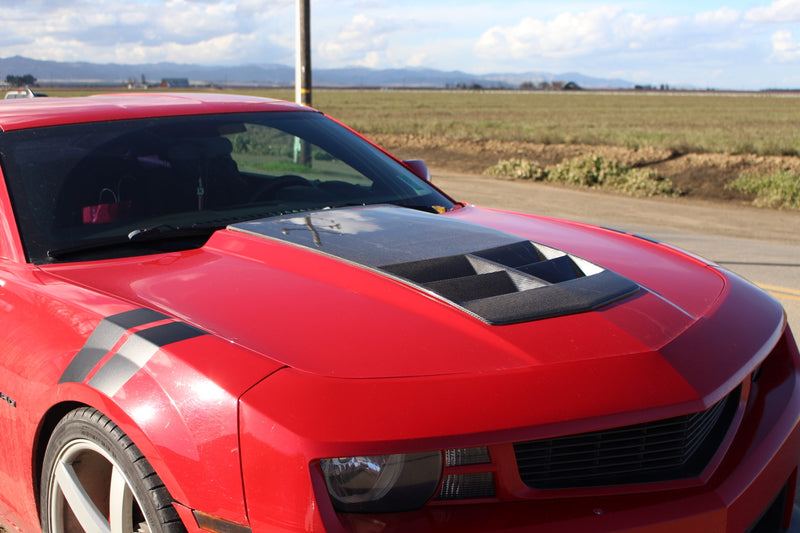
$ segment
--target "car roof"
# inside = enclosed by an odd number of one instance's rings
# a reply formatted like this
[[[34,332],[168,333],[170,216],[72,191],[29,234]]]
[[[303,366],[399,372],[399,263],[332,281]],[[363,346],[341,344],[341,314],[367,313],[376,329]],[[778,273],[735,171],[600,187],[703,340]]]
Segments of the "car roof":
[[[313,111],[308,108],[295,103],[261,97],[206,93],[123,93],[77,97],[35,98],[0,100],[0,131],[8,131],[27,128],[112,120],[203,114],[267,111]]]

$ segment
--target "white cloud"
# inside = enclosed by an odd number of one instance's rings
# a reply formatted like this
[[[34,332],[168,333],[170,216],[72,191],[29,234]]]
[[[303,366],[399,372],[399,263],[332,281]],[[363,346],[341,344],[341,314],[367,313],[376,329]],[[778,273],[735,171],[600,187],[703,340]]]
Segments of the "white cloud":
[[[356,65],[365,67],[370,68],[381,68],[382,66],[381,55],[376,51],[369,51],[362,59],[356,62]]]
[[[565,12],[547,20],[527,18],[512,26],[494,26],[483,33],[475,45],[475,54],[480,58],[531,63],[603,65],[613,67],[621,62],[627,63],[633,72],[639,73],[645,68],[649,71],[654,64],[659,65],[654,71],[664,71],[667,64],[674,69],[679,65],[718,60],[727,52],[755,49],[754,29],[745,27],[743,12],[728,8],[723,8],[685,16],[670,16],[636,13],[619,8],[603,7],[577,13]],[[577,68],[586,71],[586,67]]]
[[[792,33],[784,30],[776,31],[772,36],[771,41],[773,49],[773,53],[772,58],[777,61],[784,62],[794,61],[800,59],[800,44],[793,37]]]
[[[575,14],[565,12],[548,21],[544,21],[528,17],[521,20],[517,25],[508,27],[495,26],[484,32],[475,45],[475,52],[480,57],[487,58],[508,56],[518,59],[530,58],[539,56],[552,58],[589,55],[612,50],[633,50],[645,48],[646,42],[661,42],[660,37],[672,35],[681,23],[680,19],[670,17],[654,18],[624,11],[620,8],[603,7]]]
[[[36,0],[0,7],[0,33],[3,37],[4,54],[65,61],[118,62],[132,63],[161,61],[239,64],[261,58],[261,62],[275,62],[292,52],[285,48],[287,22],[293,39],[294,0],[142,0],[66,1]],[[45,16],[35,8],[42,8],[49,4]],[[276,55],[272,61],[264,53]]]
[[[388,35],[394,31],[393,25],[381,20],[370,17],[365,14],[356,14],[341,30],[335,38],[323,42],[318,48],[320,58],[327,62],[338,65],[356,65],[374,68],[381,66],[381,58],[388,46]]]
[[[728,26],[736,23],[740,21],[742,17],[741,12],[725,7],[714,11],[710,11],[698,13],[695,17],[695,22],[701,26]]]
[[[427,66],[430,62],[430,57],[428,52],[424,51],[420,51],[413,54],[408,58],[407,65],[413,67],[422,67]]]
[[[800,21],[800,0],[777,0],[767,7],[756,8],[751,10],[746,13],[746,20],[759,23],[783,23],[796,22]]]
[[[755,83],[778,87],[787,74],[785,62],[800,61],[800,0],[745,0],[705,2],[647,3],[625,0],[621,2],[516,0],[417,0],[314,0],[312,7],[312,41],[315,69],[355,65],[384,69],[411,66],[481,73],[509,71],[577,72],[607,78],[614,72],[640,83],[704,80],[716,71],[719,81],[735,88]],[[0,3],[0,53],[5,57],[16,55],[51,60],[128,63],[167,62],[236,65],[251,63],[280,63],[292,65],[294,61],[296,0],[26,0]]]

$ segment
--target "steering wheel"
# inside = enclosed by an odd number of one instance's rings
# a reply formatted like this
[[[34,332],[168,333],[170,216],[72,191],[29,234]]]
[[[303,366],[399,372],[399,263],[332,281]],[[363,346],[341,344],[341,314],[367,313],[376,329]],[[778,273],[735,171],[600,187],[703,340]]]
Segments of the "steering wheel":
[[[291,174],[287,174],[273,178],[266,184],[256,191],[254,198],[255,201],[260,201],[272,199],[277,191],[283,188],[299,186],[306,187],[314,187],[314,184],[310,181],[300,176]]]

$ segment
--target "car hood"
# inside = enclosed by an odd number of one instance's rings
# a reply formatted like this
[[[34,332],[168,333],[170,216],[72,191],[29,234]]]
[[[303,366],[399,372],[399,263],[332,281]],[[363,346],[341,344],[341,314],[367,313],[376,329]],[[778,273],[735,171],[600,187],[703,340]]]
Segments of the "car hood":
[[[618,232],[544,218],[466,207],[441,216],[394,207],[380,206],[316,211],[237,224],[216,232],[202,249],[144,257],[42,267],[50,273],[78,284],[163,312],[302,372],[337,378],[385,378],[507,372],[546,365],[598,364],[605,360],[638,357],[663,360],[659,352],[716,307],[726,285],[724,276],[701,261],[664,246]]]

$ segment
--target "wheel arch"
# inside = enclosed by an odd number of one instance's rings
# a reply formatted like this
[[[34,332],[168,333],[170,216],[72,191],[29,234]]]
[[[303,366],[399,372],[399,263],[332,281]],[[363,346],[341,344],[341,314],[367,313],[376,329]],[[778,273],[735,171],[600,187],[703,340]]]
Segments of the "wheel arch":
[[[107,418],[123,432],[139,450],[164,484],[176,504],[182,505],[185,497],[173,473],[169,463],[164,460],[157,447],[137,423],[127,415],[122,407],[111,402],[74,401],[73,400],[59,402],[51,406],[41,418],[32,449],[32,457],[31,480],[37,516],[41,518],[42,514],[42,507],[40,495],[42,488],[42,478],[46,451],[58,423],[70,413],[78,409],[92,409]]]
[[[45,412],[40,421],[32,449],[32,484],[35,498],[37,515],[41,516],[42,509],[38,496],[41,491],[41,482],[46,451],[54,431],[58,423],[71,412],[77,409],[86,408],[94,409],[114,423],[128,437],[144,456],[177,502],[181,504],[185,497],[168,462],[163,459],[156,446],[141,427],[127,415],[122,407],[111,402],[99,402],[70,400],[60,402],[53,405]]]
[[[238,422],[238,396],[215,383],[179,358],[164,357],[160,363],[179,373],[185,380],[162,380],[155,378],[160,372],[141,371],[135,374],[120,393],[109,396],[87,383],[63,383],[52,390],[52,396],[60,400],[48,407],[40,419],[32,447],[32,486],[37,496],[40,492],[45,452],[58,421],[74,409],[84,407],[95,409],[117,425],[137,447],[164,484],[176,503],[190,509],[196,509],[235,523],[248,523],[241,476]],[[41,504],[37,501],[37,513],[41,515]]]
[[[210,335],[202,335],[163,346],[122,380],[116,381],[115,357],[103,361],[89,378],[59,382],[44,394],[55,400],[43,408],[33,445],[33,485],[39,492],[46,448],[58,421],[73,409],[86,406],[97,410],[119,427],[148,461],[176,502],[186,508],[200,511],[234,523],[248,524],[243,484],[239,435],[239,399],[244,392],[282,366],[257,354]],[[109,369],[103,379],[97,379],[101,372]],[[119,356],[120,363],[127,358]]]
[[[44,453],[40,473],[38,512],[44,531],[70,531],[79,524],[85,530],[92,530],[103,523],[113,531],[115,523],[124,530],[141,530],[142,525],[155,533],[186,533],[187,529],[178,506],[168,489],[143,453],[122,428],[97,408],[72,402],[66,402],[53,411],[47,423],[52,425],[48,431],[48,444],[41,447]],[[68,508],[75,513],[68,516],[64,514]]]

